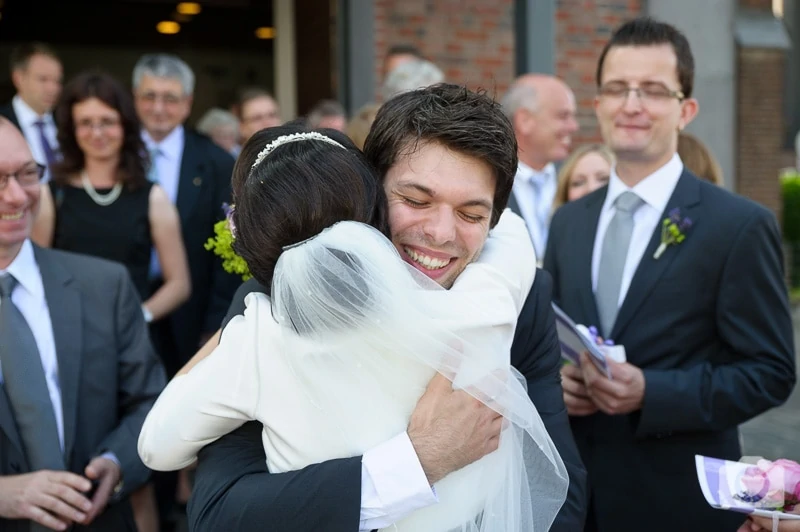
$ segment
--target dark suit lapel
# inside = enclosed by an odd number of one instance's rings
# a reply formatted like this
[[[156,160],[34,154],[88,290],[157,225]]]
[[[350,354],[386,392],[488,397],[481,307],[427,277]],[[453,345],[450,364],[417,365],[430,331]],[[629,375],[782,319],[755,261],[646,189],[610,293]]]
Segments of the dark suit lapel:
[[[0,110],[0,115],[4,116],[8,119],[21,131],[21,129],[18,118],[11,102],[8,103],[8,104],[1,107]]]
[[[674,191],[660,217],[654,232],[635,272],[625,298],[619,312],[612,331],[611,338],[618,338],[629,323],[661,277],[681,250],[681,245],[670,245],[657,260],[653,257],[661,242],[662,228],[662,222],[673,208],[679,208],[682,217],[689,217],[696,225],[698,214],[695,207],[700,201],[699,181],[685,170],[678,182]]]
[[[69,273],[54,260],[47,251],[35,246],[34,250],[44,286],[45,296],[50,314],[58,364],[59,383],[61,391],[64,427],[65,455],[68,465],[75,437],[76,420],[82,353],[82,308],[80,294]]]
[[[182,225],[186,227],[189,215],[192,211],[197,200],[200,191],[202,187],[203,175],[201,171],[202,162],[200,150],[197,145],[197,140],[193,133],[187,129],[184,135],[184,148],[182,154],[178,187],[178,192],[176,202],[176,206],[180,214]]]
[[[579,227],[586,228],[574,235],[564,235],[564,237],[577,239],[576,251],[577,255],[574,262],[574,267],[578,269],[574,277],[580,284],[579,291],[586,324],[598,326],[599,318],[595,298],[592,287],[592,257],[599,218],[607,192],[607,187],[587,198],[584,214],[584,220]]]

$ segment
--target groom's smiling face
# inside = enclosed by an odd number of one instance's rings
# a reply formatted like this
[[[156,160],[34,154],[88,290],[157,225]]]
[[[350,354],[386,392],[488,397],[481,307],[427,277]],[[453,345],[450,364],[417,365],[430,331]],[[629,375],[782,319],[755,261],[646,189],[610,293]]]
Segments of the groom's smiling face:
[[[393,242],[403,260],[446,288],[451,287],[458,276],[479,254],[488,236],[495,189],[495,179],[490,167],[481,160],[455,152],[437,143],[420,144],[413,153],[400,156],[386,174],[384,185],[389,204],[389,223]]]

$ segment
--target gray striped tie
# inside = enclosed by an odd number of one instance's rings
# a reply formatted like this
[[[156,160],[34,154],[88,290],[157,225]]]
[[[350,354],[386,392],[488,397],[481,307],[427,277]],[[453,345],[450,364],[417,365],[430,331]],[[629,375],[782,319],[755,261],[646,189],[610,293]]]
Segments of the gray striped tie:
[[[10,275],[0,276],[0,366],[2,370],[5,389],[12,408],[17,426],[31,470],[65,470],[65,465],[60,443],[56,421],[39,352],[34,336],[23,315],[11,300],[12,292],[17,283],[16,279]]]
[[[619,301],[623,272],[634,226],[633,216],[635,212],[644,202],[634,192],[626,191],[615,200],[616,212],[607,229],[602,246],[597,282],[596,297],[601,327],[606,339],[611,333],[619,308]]]

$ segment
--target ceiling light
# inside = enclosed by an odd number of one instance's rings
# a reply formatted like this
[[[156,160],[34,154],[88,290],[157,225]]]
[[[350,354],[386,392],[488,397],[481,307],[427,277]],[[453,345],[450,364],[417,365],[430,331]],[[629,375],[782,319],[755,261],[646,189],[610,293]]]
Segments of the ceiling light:
[[[260,27],[255,30],[255,34],[258,39],[273,39],[275,36],[275,29],[272,27]]]
[[[180,2],[176,8],[177,12],[183,15],[196,15],[200,13],[202,8],[200,4],[195,2]]]
[[[180,30],[180,26],[177,22],[171,21],[162,21],[157,24],[156,28],[159,33],[166,34],[177,34]]]

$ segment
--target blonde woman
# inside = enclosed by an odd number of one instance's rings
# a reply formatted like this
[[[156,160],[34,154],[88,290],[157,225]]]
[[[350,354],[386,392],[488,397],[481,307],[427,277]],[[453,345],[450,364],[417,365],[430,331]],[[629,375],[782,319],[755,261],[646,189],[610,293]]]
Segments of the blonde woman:
[[[348,136],[359,149],[363,149],[364,143],[380,106],[379,104],[370,103],[363,106],[356,112],[347,125],[345,132]]]
[[[558,182],[556,195],[553,204],[553,212],[565,203],[578,199],[607,184],[609,180],[611,169],[616,161],[614,155],[607,146],[600,144],[592,144],[579,147],[566,159],[558,174]]]
[[[700,178],[720,186],[724,183],[722,170],[718,162],[705,144],[696,137],[690,134],[682,132],[678,138],[678,153],[686,169],[690,171]]]

